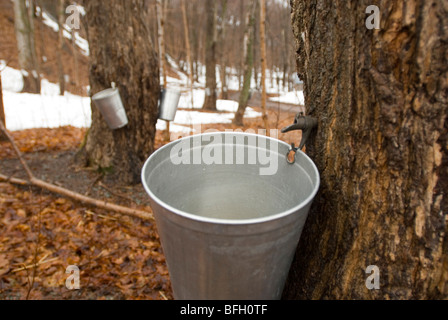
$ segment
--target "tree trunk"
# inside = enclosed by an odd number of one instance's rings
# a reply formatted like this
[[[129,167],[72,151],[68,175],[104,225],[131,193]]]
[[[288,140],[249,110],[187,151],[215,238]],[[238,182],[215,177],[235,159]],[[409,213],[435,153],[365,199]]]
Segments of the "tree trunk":
[[[267,67],[266,48],[266,0],[260,0],[260,39],[261,65],[262,73],[261,82],[262,90],[261,105],[263,116],[264,125],[266,130],[268,131],[270,130],[266,107],[267,94],[266,83],[266,71]]]
[[[86,3],[88,34],[88,39],[90,47],[90,84],[92,93],[96,93],[111,86],[112,81],[116,83],[126,110],[129,121],[128,125],[121,129],[111,131],[96,107],[92,103],[92,126],[88,135],[85,150],[89,164],[105,168],[113,168],[114,174],[119,181],[125,183],[138,183],[143,162],[154,150],[155,125],[157,121],[160,86],[158,60],[148,31],[145,27],[146,18],[144,7],[144,0],[133,0],[129,1],[115,0],[102,1],[98,0],[91,0]]]
[[[167,83],[167,76],[165,54],[164,28],[165,20],[164,18],[165,16],[163,12],[162,0],[156,0],[156,8],[158,27],[158,39],[159,57],[160,69],[162,73],[163,84],[163,87],[166,87]]]
[[[158,38],[159,58],[160,70],[162,73],[163,83],[163,87],[167,89],[167,63],[166,59],[164,31],[165,21],[166,14],[164,12],[166,8],[165,6],[162,6],[162,0],[156,0],[156,9],[158,28]],[[164,133],[164,140],[169,142],[170,138],[170,122],[165,120],[166,126]],[[166,1],[165,4],[166,6]]]
[[[287,34],[287,30],[283,29],[282,32],[282,36],[284,41],[285,47],[284,45],[283,60],[283,70],[282,85],[284,90],[287,90],[288,86],[287,85],[287,74],[289,70],[289,43]]]
[[[32,93],[40,93],[41,87],[39,70],[35,45],[34,25],[33,16],[34,18],[33,6],[27,7],[26,0],[13,0],[14,5],[15,25],[15,31],[17,42],[19,57],[19,64],[22,71],[24,86],[22,91]]]
[[[244,1],[240,1],[240,8],[239,12],[240,16],[240,21],[244,23],[240,23],[240,29],[241,31],[239,33],[241,38],[240,39],[240,43],[246,44],[245,43],[244,41],[246,33],[245,30],[247,30],[247,28],[245,18],[247,15],[245,12],[245,3]],[[238,87],[241,92],[243,85],[243,81],[244,71],[243,73],[245,62],[245,56],[243,55],[244,56],[238,55],[240,56],[238,72]],[[246,50],[245,46],[244,49],[242,50]]]
[[[225,41],[226,35],[226,29],[227,7],[227,0],[221,0],[222,11],[221,18],[221,23],[219,33],[220,53],[219,51],[220,68],[221,90],[221,99],[228,100],[227,75],[227,57],[226,52],[227,50]]]
[[[324,5],[317,5],[313,2],[292,0],[293,30],[298,50],[297,58],[299,77],[305,81],[306,113],[318,119],[319,125],[313,140],[308,144],[307,151],[321,172],[321,190],[315,201],[301,239],[285,292],[284,298],[313,299],[439,299],[448,297],[448,239],[447,235],[448,207],[447,195],[448,185],[448,65],[445,60],[448,49],[447,3],[434,0],[404,1],[385,0],[380,2],[381,21],[380,30],[369,30],[364,23],[369,16],[365,12],[371,1],[329,1]],[[366,267],[376,265],[380,275],[380,290],[368,290],[366,284],[371,273],[366,273]]]
[[[257,0],[252,0],[250,4],[250,8],[247,13],[246,22],[246,27],[243,46],[244,50],[243,55],[245,57],[244,72],[244,78],[242,88],[239,99],[239,106],[234,118],[233,123],[240,126],[243,126],[243,120],[245,112],[250,96],[250,92],[252,76],[253,67],[254,63],[253,54],[253,45],[255,34],[254,30],[255,22],[255,16],[256,6]]]
[[[64,29],[64,25],[65,9],[64,4],[65,0],[59,0],[57,8],[58,8],[58,24],[59,28],[58,37],[58,44],[57,55],[58,67],[59,79],[60,95],[63,96],[65,92],[65,76],[63,64],[63,56],[62,58],[63,53],[64,37],[63,33]]]
[[[256,15],[255,19],[254,28],[254,35],[253,54],[254,64],[253,71],[253,75],[256,89],[259,91],[261,88],[261,79],[259,76],[260,69],[260,64],[261,60],[258,56],[258,51],[260,48],[260,41],[259,37],[260,33],[259,26],[260,28],[259,20],[260,16]],[[259,9],[259,4],[257,0],[257,9],[255,10]]]
[[[189,76],[189,80],[191,99],[191,103],[193,109],[194,107],[194,94],[193,90],[194,86],[193,64],[192,59],[190,41],[189,32],[189,28],[187,14],[186,5],[185,0],[182,0],[181,4],[184,29],[185,41],[186,44],[187,58],[189,66],[188,74]]]
[[[217,110],[216,105],[217,97],[216,70],[216,46],[217,42],[216,17],[217,11],[216,0],[208,0],[206,3],[207,18],[206,35],[206,78],[205,99],[203,107],[204,110]]]
[[[74,29],[73,28],[71,32],[72,38],[72,46],[71,44],[72,53],[74,61],[74,82],[77,89],[80,84],[79,69],[78,54],[76,44],[76,33]],[[79,94],[82,94],[82,91],[80,91]]]

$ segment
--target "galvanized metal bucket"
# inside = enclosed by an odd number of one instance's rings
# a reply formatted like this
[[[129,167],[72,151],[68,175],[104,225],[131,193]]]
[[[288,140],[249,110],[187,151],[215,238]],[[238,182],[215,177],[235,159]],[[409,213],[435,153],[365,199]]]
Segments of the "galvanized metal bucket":
[[[92,99],[104,118],[110,129],[114,130],[122,128],[128,124],[128,120],[125,109],[122,102],[119,92],[118,88],[111,88],[100,92],[94,95]]]
[[[179,90],[174,89],[166,89],[162,90],[161,95],[159,110],[159,119],[169,121],[174,121],[178,106],[181,94]]]
[[[213,133],[187,137],[171,143],[155,152],[145,163],[142,173],[143,184],[149,196],[170,274],[175,299],[188,300],[270,300],[280,299],[289,270],[312,202],[319,188],[320,178],[318,171],[311,159],[301,151],[297,151],[295,164],[289,164],[286,158],[290,148],[288,144],[268,137],[242,133]],[[267,169],[267,161],[260,156],[264,154],[271,157],[273,170],[271,175],[261,175],[262,169]],[[209,156],[214,158],[213,164]]]

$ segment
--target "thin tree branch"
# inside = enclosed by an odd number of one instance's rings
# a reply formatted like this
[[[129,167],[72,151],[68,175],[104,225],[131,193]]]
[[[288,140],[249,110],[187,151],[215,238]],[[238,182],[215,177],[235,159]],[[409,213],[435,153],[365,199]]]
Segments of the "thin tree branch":
[[[31,170],[23,158],[21,153],[14,141],[14,140],[7,130],[6,129],[3,123],[0,120],[0,129],[4,134],[13,146],[14,150],[18,157],[28,176],[30,180],[34,177]]]
[[[0,180],[9,182],[20,185],[28,185],[30,184],[39,187],[75,200],[83,203],[107,210],[110,210],[118,213],[135,217],[145,220],[155,220],[152,214],[148,212],[108,203],[104,201],[91,198],[61,187],[56,186],[39,179],[35,178],[31,170],[23,158],[21,153],[11,136],[2,123],[0,121],[0,129],[6,136],[12,145],[29,178],[29,181],[22,180],[13,178],[9,178],[0,174]]]
[[[52,192],[72,199],[83,203],[103,209],[116,212],[120,214],[136,217],[145,220],[155,220],[152,214],[148,212],[117,205],[100,200],[94,199],[80,194],[64,188],[60,187],[54,185],[43,181],[39,179],[34,178],[30,181],[26,181],[21,179],[14,178],[10,178],[0,173],[0,181],[8,182],[17,185],[24,186],[29,185],[33,185]]]

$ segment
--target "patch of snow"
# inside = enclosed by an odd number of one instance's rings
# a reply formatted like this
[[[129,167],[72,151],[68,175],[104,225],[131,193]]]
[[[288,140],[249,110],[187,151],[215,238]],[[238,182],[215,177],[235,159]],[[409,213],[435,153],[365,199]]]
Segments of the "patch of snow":
[[[204,124],[225,123],[231,123],[234,115],[230,113],[205,113],[197,111],[186,111],[178,110],[174,122],[176,124],[192,125],[199,124]]]
[[[8,67],[4,67],[5,62],[3,60],[2,63],[3,67],[0,67],[1,73],[2,79],[2,83],[3,91],[16,92],[21,92],[23,89],[23,85],[24,87],[22,72],[12,68]]]
[[[185,126],[177,125],[171,123],[170,126],[170,132],[174,132],[179,133],[188,134],[196,132],[196,130]],[[156,125],[156,129],[159,130],[163,131],[166,130],[166,121],[160,120],[159,119]]]
[[[89,48],[88,41],[80,36],[78,32],[74,32],[75,38],[75,44],[80,48],[82,52],[85,56],[89,56],[90,53]],[[44,10],[42,13],[43,23],[49,27],[55,32],[59,32],[59,26],[57,22]],[[64,24],[63,29],[64,27],[63,33],[64,37],[70,40],[72,40],[72,30],[68,25]],[[83,13],[80,10],[81,14]]]
[[[59,30],[59,26],[57,22],[51,17],[50,16],[47,12],[43,11],[42,13],[43,23],[52,29],[53,29],[54,32],[58,32]]]
[[[283,103],[293,104],[300,105],[304,105],[305,101],[303,91],[299,91],[295,92],[289,92],[282,95],[280,97],[270,98],[271,101]]]
[[[77,127],[90,127],[91,119],[90,98],[84,98],[67,93],[63,96],[56,95],[52,95],[20,93],[5,91],[3,95],[6,122],[6,126],[10,131],[38,128],[52,128],[69,125]]]

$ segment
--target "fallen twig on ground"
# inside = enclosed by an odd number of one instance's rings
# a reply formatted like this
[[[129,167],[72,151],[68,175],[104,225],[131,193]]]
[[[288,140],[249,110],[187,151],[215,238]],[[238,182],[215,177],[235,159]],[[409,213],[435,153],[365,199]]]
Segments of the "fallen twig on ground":
[[[40,261],[34,264],[30,265],[15,269],[10,272],[14,273],[19,272],[21,271],[30,269],[35,268],[41,265],[48,263],[53,262],[59,259],[58,257],[44,261]]]
[[[128,197],[120,194],[119,193],[114,191],[103,184],[103,183],[100,182],[97,184],[108,192],[115,196],[129,201],[134,203],[135,201]]]
[[[14,140],[4,126],[0,120],[0,129],[6,136],[9,141],[12,145],[18,157],[28,176],[29,181],[14,178],[10,178],[0,174],[0,180],[20,185],[33,185],[64,196],[86,204],[94,206],[102,209],[109,210],[122,214],[139,218],[145,220],[154,220],[153,215],[148,212],[134,209],[114,204],[108,203],[105,201],[94,199],[64,188],[46,182],[35,177],[26,162],[23,158],[21,153],[14,141]]]

